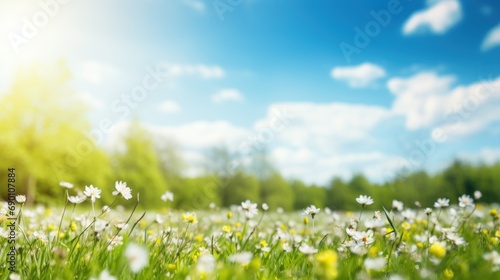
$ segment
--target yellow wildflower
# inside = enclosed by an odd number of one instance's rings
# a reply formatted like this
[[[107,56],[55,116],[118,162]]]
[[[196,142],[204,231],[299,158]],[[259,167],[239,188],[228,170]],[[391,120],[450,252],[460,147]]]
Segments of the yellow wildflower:
[[[436,242],[431,245],[429,249],[429,253],[434,256],[438,258],[443,258],[446,254],[446,250],[445,246],[440,243]]]

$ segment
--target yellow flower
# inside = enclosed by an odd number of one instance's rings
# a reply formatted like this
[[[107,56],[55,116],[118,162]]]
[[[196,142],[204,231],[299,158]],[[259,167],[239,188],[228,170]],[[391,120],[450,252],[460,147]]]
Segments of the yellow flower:
[[[282,230],[286,230],[286,225],[285,224],[281,224],[280,227]]]
[[[51,231],[55,229],[55,226],[51,224],[48,225],[48,230]]]
[[[188,213],[182,214],[182,220],[190,224],[196,224],[198,221],[195,213],[190,212],[186,212]]]
[[[405,222],[403,222],[402,226],[404,230],[408,230],[412,227],[411,226],[406,220]]]
[[[497,230],[495,233],[495,237],[500,237],[500,230]]]
[[[499,242],[499,239],[496,237],[491,237],[490,240],[492,243],[492,244],[496,246]]]
[[[76,231],[77,230],[77,226],[75,222],[72,221],[70,225],[70,227],[72,231]]]
[[[446,248],[440,243],[436,242],[431,245],[429,249],[429,253],[434,256],[441,259],[442,258],[446,255]]]
[[[222,231],[225,233],[230,233],[231,231],[231,227],[228,225],[226,225],[222,227]]]
[[[261,240],[260,243],[261,247],[267,247],[268,245],[266,241],[267,240]]]
[[[239,228],[243,225],[239,222],[238,222],[235,224],[235,228]]]
[[[228,211],[227,214],[227,218],[230,219],[233,215],[231,211]]]
[[[336,265],[337,263],[338,258],[336,252],[335,252],[332,250],[325,250],[327,251],[323,251],[317,254],[315,258],[319,266],[322,267],[327,268]]]
[[[203,240],[203,235],[199,234],[196,236],[196,241],[198,242],[202,242]]]
[[[378,254],[378,248],[376,246],[372,246],[369,251],[369,256],[372,257],[376,257]]]
[[[338,277],[337,262],[338,260],[337,253],[332,250],[327,250],[319,253],[315,256],[315,260],[317,265],[317,269],[316,273],[319,279],[334,279]]]
[[[306,225],[310,222],[309,221],[307,215],[306,218],[305,216],[303,222],[305,226]]]
[[[443,273],[443,276],[447,279],[452,279],[454,276],[454,274],[452,270],[450,269],[445,269]]]
[[[167,268],[169,272],[173,273],[176,269],[176,264],[171,263],[167,265]]]
[[[498,212],[495,208],[490,210],[490,214],[493,218],[497,218],[498,216]]]

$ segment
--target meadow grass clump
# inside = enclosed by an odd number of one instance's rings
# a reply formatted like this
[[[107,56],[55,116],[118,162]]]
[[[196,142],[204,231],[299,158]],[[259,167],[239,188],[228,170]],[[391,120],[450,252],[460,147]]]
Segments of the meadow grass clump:
[[[372,198],[361,194],[356,200],[360,205],[359,213],[341,213],[309,206],[301,213],[272,212],[267,204],[261,205],[248,200],[229,210],[186,212],[168,210],[146,213],[137,207],[140,197],[122,182],[117,182],[114,203],[97,210],[94,203],[100,198],[100,189],[94,186],[86,187],[84,192],[75,196],[67,195],[67,203],[63,208],[25,207],[23,196],[16,200],[21,205],[17,216],[16,259],[16,272],[9,273],[7,264],[3,264],[0,279],[312,279],[500,279],[500,232],[497,206],[477,204],[470,196],[462,195],[456,205],[450,204],[448,199],[440,197],[432,207],[414,209],[406,208],[395,199],[392,209],[371,209]],[[6,202],[2,203],[0,221],[0,253],[6,257],[10,249]],[[122,200],[136,200],[135,206],[128,210],[118,206]],[[172,192],[160,198],[166,203],[174,199]],[[70,183],[63,183],[70,192]]]

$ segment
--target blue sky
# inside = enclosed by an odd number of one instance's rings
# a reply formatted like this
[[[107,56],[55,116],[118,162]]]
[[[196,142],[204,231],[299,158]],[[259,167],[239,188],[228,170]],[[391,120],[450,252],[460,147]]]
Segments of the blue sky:
[[[400,168],[423,169],[434,172],[444,167],[457,157],[490,162],[500,159],[500,115],[496,112],[500,104],[500,3],[493,1],[436,0],[416,1],[227,0],[217,1],[188,0],[110,1],[44,0],[39,2],[27,1],[3,2],[0,6],[0,92],[8,91],[15,70],[35,62],[50,63],[59,59],[66,59],[74,74],[74,89],[92,109],[90,117],[96,127],[103,118],[111,120],[114,128],[102,145],[113,143],[131,117],[138,116],[157,137],[165,137],[177,143],[180,152],[190,166],[186,174],[196,174],[204,163],[203,151],[215,145],[228,144],[242,165],[252,154],[253,148],[267,147],[274,163],[286,176],[300,178],[309,182],[325,183],[334,175],[348,178],[355,172],[363,172],[376,182],[393,177]],[[162,69],[160,81],[126,116],[116,112],[124,95],[128,96],[151,75],[147,69]],[[24,33],[30,23],[34,26],[28,35]],[[346,46],[355,52],[345,55]]]

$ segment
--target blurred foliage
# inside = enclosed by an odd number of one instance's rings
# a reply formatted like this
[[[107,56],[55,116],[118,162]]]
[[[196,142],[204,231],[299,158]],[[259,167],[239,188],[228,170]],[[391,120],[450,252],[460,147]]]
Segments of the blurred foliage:
[[[35,65],[28,69],[22,69],[17,74],[10,91],[1,95],[0,110],[0,129],[1,133],[0,142],[1,149],[0,174],[3,179],[7,168],[15,167],[18,175],[16,185],[18,193],[26,193],[28,204],[34,201],[48,203],[53,201],[55,196],[64,203],[64,190],[58,185],[61,180],[79,183],[86,183],[103,184],[109,174],[109,166],[106,156],[85,133],[90,129],[90,124],[86,118],[86,110],[70,86],[71,75],[65,63],[61,62],[51,67],[45,67],[41,65]],[[6,188],[1,188],[1,195],[5,197]]]
[[[140,205],[144,208],[208,208],[211,204],[221,207],[236,205],[247,199],[261,203],[266,202],[272,210],[280,207],[286,210],[301,209],[313,204],[321,208],[328,207],[334,210],[355,210],[360,208],[354,199],[362,194],[373,196],[375,202],[372,209],[390,208],[395,197],[411,208],[417,207],[416,202],[422,207],[431,207],[438,197],[448,197],[454,202],[462,194],[472,195],[477,189],[483,193],[481,201],[487,203],[500,201],[500,164],[473,164],[457,160],[444,170],[434,175],[421,171],[405,174],[382,184],[373,184],[362,174],[356,174],[349,181],[335,177],[325,186],[310,185],[298,180],[286,180],[272,164],[264,147],[244,157],[234,155],[224,146],[215,147],[206,152],[205,174],[194,178],[183,177],[183,171],[187,166],[179,154],[179,147],[168,139],[156,139],[136,120],[132,122],[113,151],[104,151],[87,132],[92,128],[87,118],[88,111],[71,87],[71,74],[63,62],[47,67],[36,65],[18,73],[10,91],[0,95],[0,145],[1,149],[0,178],[6,178],[7,169],[15,166],[17,174],[16,186],[19,194],[26,193],[29,203],[34,202],[45,204],[63,204],[65,190],[58,185],[61,180],[75,183],[75,189],[69,191],[73,195],[91,184],[103,190],[98,204],[109,204],[116,198],[111,195],[116,181],[124,181],[133,189],[134,198],[128,201],[120,200],[120,204],[131,206],[136,202],[136,194],[140,193]],[[174,202],[164,202],[160,198],[167,190],[174,192]],[[6,199],[6,188],[0,188],[0,195]]]
[[[161,206],[162,202],[159,198],[167,189],[167,184],[162,174],[162,170],[160,167],[160,162],[155,151],[151,135],[141,126],[137,120],[134,120],[129,127],[127,133],[123,137],[123,145],[118,147],[117,151],[111,156],[112,160],[113,173],[116,178],[121,181],[125,181],[129,187],[140,194],[140,205],[149,208],[157,208]],[[130,199],[125,205],[133,205],[137,199]]]

